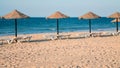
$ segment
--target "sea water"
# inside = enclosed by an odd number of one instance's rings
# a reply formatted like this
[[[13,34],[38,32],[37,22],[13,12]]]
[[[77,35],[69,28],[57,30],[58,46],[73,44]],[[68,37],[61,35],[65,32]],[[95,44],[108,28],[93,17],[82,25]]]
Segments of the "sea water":
[[[56,19],[47,19],[43,17],[30,17],[32,18],[21,19],[17,19],[17,22],[18,34],[30,34],[45,33],[51,33],[56,32]],[[76,18],[78,17],[73,17],[71,18],[59,19],[59,31],[62,32],[89,32],[89,21],[86,19],[87,20],[81,19]],[[92,19],[91,22],[92,31],[115,31],[116,29],[116,24],[111,22],[113,19],[102,17],[103,18],[96,19]],[[13,35],[14,35],[15,31],[15,20],[13,19],[7,19],[9,20],[4,19],[0,19],[0,36]],[[119,26],[120,28],[120,25]]]

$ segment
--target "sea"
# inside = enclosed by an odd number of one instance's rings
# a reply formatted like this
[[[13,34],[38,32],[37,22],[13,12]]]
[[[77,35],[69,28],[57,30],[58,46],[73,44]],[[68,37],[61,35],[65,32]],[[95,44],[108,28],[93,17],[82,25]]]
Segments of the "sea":
[[[44,17],[30,17],[32,18],[21,19],[17,19],[17,24],[18,34],[31,34],[46,33],[55,33],[56,31],[56,19],[47,19]],[[59,31],[62,32],[89,32],[89,21],[86,19],[79,19],[76,17],[73,17],[69,18],[59,19]],[[116,31],[116,24],[111,22],[113,19],[104,17],[96,19],[92,19],[91,22],[92,32],[96,31],[99,32],[104,31],[102,32],[107,31]],[[3,36],[14,35],[15,31],[15,20],[13,19],[0,19],[0,36]],[[119,27],[120,29],[120,24]]]

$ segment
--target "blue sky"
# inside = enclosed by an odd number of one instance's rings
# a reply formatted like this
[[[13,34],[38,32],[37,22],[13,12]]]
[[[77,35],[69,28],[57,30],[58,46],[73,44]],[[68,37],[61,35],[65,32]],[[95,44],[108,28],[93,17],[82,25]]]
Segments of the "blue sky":
[[[91,11],[101,16],[107,16],[117,11],[120,12],[120,0],[0,0],[0,16],[2,16],[14,10],[15,9],[16,9],[32,17],[45,17],[55,12],[56,11],[60,11],[65,14],[72,17],[77,17],[82,15],[90,11]]]

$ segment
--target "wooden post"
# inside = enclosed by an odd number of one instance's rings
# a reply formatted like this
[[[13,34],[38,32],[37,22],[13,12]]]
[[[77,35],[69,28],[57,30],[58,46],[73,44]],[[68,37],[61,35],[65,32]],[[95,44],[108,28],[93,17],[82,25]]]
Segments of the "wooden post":
[[[15,19],[15,37],[17,37],[17,19]],[[17,42],[17,40],[14,41]]]
[[[59,20],[57,18],[57,35],[59,35]]]
[[[116,32],[118,32],[118,18],[116,18]]]
[[[17,19],[15,19],[15,37],[17,37]]]
[[[89,33],[91,33],[91,19],[89,19]]]

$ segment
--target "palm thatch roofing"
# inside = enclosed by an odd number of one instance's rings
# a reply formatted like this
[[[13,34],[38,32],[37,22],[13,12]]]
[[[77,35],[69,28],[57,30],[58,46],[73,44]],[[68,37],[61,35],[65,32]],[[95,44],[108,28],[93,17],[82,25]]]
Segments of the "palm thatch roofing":
[[[116,12],[114,13],[107,17],[110,18],[120,18],[120,13],[118,12]]]
[[[114,22],[120,22],[120,19],[116,20],[118,19],[115,19],[110,22],[116,23]]]
[[[62,18],[66,18],[70,17],[66,15],[58,11],[56,12],[46,18],[52,19],[56,19]]]
[[[26,15],[17,10],[15,10],[11,12],[4,16],[2,16],[6,19],[14,19],[22,18],[26,18],[30,17]]]
[[[79,17],[79,19],[92,19],[99,18],[101,17],[92,12],[89,12]]]

